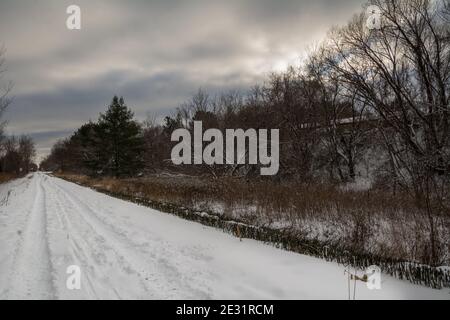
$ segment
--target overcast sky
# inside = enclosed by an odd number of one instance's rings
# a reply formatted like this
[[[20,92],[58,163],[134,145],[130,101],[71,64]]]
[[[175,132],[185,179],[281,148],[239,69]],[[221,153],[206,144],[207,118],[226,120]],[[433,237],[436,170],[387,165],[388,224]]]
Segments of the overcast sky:
[[[47,0],[0,0],[0,42],[6,49],[6,79],[14,83],[13,93],[14,101],[6,115],[9,134],[27,133],[33,136],[38,145],[39,158],[45,155],[56,140],[68,136],[78,127],[90,119],[95,120],[104,110],[115,94],[124,96],[126,102],[135,112],[138,119],[144,119],[147,111],[162,117],[168,114],[201,87],[214,92],[230,89],[246,90],[272,71],[280,71],[290,64],[297,64],[308,48],[319,42],[333,25],[345,23],[355,13],[361,11],[364,0],[241,0],[237,1],[191,0],[130,0],[126,1],[106,0],[75,1]],[[72,4],[80,5],[82,12],[82,31],[69,31],[66,27],[66,8]]]

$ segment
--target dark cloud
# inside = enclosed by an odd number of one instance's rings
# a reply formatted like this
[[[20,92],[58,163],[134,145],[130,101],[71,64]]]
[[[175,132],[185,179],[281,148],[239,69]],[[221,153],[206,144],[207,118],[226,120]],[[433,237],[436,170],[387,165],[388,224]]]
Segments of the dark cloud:
[[[63,1],[41,0],[0,0],[0,40],[7,48],[7,76],[15,83],[13,104],[7,114],[10,133],[30,133],[36,138],[42,156],[56,139],[67,135],[85,121],[96,118],[105,108],[114,94],[122,95],[141,119],[149,110],[162,116],[169,113],[200,87],[216,92],[222,89],[246,89],[270,71],[277,71],[298,60],[308,46],[321,40],[332,25],[343,23],[362,8],[363,0],[324,1],[286,0],[231,0],[227,1],[209,0],[131,0]],[[66,7],[75,2],[82,8],[82,31],[70,31],[65,28]]]

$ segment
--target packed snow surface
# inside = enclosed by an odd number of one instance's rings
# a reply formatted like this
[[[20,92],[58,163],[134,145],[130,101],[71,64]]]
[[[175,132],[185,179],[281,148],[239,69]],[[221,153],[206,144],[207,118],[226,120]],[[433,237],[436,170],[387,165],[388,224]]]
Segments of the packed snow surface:
[[[37,173],[0,186],[0,299],[348,299],[348,277],[345,273],[345,267],[317,259],[280,250],[256,241],[240,240],[213,228],[207,227],[166,214],[107,196],[86,188],[41,173]],[[450,299],[450,290],[433,290],[383,275],[382,280],[382,290],[370,291],[363,282],[357,282],[355,299]],[[68,277],[67,268],[73,265],[79,266],[81,271],[81,289],[69,290],[66,285]]]

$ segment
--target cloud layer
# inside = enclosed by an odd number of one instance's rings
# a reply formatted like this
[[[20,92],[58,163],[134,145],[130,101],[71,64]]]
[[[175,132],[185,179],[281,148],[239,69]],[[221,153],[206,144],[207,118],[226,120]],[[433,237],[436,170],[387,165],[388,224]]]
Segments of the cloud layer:
[[[105,108],[114,94],[123,95],[140,119],[149,111],[162,116],[169,113],[200,87],[216,91],[223,89],[245,89],[259,81],[269,72],[281,70],[289,64],[297,63],[308,47],[320,41],[332,25],[344,23],[355,13],[362,9],[363,0],[324,1],[280,0],[232,0],[226,1],[202,0],[120,1],[116,0],[74,1],[34,0],[1,0],[0,5],[0,41],[7,49],[6,77],[14,82],[14,102],[7,114],[10,133],[29,133],[38,141],[39,155],[44,155],[56,139],[66,136],[81,124],[98,116]],[[77,3],[82,9],[82,31],[68,31],[65,26],[67,6]]]

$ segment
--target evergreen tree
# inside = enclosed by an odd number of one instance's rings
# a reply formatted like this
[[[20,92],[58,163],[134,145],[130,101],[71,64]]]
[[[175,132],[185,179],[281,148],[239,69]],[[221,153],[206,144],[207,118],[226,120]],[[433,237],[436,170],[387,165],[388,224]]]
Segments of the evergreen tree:
[[[97,154],[102,165],[102,173],[108,173],[117,177],[122,176],[131,176],[143,169],[144,165],[143,157],[144,153],[144,140],[141,126],[135,121],[133,112],[126,106],[123,98],[119,98],[115,96],[106,113],[100,115],[98,126],[96,129],[97,133],[99,152]]]
[[[103,154],[101,149],[102,142],[99,136],[99,125],[96,123],[90,122],[80,127],[70,139],[71,145],[74,150],[74,161],[78,167],[78,171],[90,173],[99,174],[103,172],[104,166],[107,161],[107,155]]]

